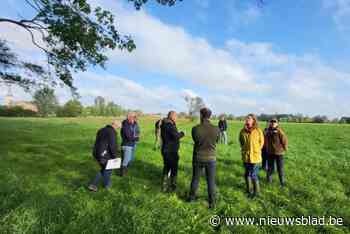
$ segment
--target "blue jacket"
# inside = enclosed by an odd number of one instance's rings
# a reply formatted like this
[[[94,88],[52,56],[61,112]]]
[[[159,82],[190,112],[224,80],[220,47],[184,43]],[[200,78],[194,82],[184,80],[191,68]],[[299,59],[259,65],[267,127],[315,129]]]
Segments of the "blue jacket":
[[[122,123],[121,131],[122,145],[123,146],[135,146],[136,142],[139,140],[139,136],[140,132],[139,126],[136,121],[132,124],[131,124],[126,120],[125,119]]]

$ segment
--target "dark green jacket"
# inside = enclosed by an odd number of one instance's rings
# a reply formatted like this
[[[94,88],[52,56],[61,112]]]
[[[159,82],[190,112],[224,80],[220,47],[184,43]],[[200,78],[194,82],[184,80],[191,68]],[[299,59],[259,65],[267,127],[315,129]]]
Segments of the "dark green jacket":
[[[200,162],[215,161],[216,159],[216,143],[218,138],[219,132],[219,128],[211,124],[210,121],[206,120],[207,121],[204,121],[200,124],[192,128],[192,138],[194,142],[193,157],[193,161],[196,162]]]

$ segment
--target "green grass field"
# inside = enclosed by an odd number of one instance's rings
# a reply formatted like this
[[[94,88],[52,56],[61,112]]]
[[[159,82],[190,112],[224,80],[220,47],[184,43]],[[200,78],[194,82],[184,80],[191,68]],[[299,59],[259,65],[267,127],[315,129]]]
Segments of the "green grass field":
[[[205,178],[201,179],[198,201],[190,204],[185,201],[191,178],[192,143],[189,134],[194,123],[182,121],[178,122],[178,128],[185,131],[187,135],[181,145],[177,193],[169,194],[160,193],[160,179],[162,168],[162,162],[160,152],[153,151],[153,120],[141,119],[142,138],[137,148],[136,157],[127,177],[122,178],[113,173],[112,188],[108,191],[101,189],[96,193],[87,192],[86,186],[96,173],[98,168],[91,155],[91,150],[97,130],[111,120],[100,118],[63,119],[20,119],[0,118],[0,233],[212,233],[216,232],[229,233],[350,233],[350,126],[340,125],[282,124],[289,137],[290,148],[285,161],[287,187],[283,190],[279,189],[277,175],[275,175],[273,185],[266,185],[264,172],[260,171],[261,185],[261,197],[253,200],[247,198],[244,192],[243,170],[237,138],[242,123],[235,122],[229,124],[229,146],[218,146],[217,182],[218,204],[216,210],[208,210],[206,200],[207,196]],[[330,216],[343,218],[343,226],[228,226],[224,224],[215,228],[210,226],[208,220],[214,214],[231,217],[273,217]]]

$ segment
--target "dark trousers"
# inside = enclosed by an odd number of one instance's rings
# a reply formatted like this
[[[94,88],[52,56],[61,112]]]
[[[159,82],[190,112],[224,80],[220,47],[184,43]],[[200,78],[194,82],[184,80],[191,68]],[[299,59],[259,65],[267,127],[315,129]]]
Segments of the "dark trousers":
[[[211,203],[215,201],[215,186],[216,188],[215,182],[216,166],[216,162],[214,161],[209,161],[207,162],[193,162],[193,173],[192,178],[190,195],[191,197],[195,197],[199,185],[200,175],[201,177],[201,172],[204,168],[206,175],[208,197],[209,203]]]
[[[163,176],[168,175],[168,174],[170,170],[170,177],[172,177],[173,178],[177,176],[178,168],[179,157],[178,152],[162,152],[163,160],[164,164],[163,171]]]
[[[268,167],[268,154],[264,148],[262,151],[262,169],[267,171]]]
[[[284,160],[283,155],[268,155],[268,169],[267,173],[268,177],[271,177],[275,170],[275,162],[277,166],[277,170],[279,177],[281,183],[284,183]]]

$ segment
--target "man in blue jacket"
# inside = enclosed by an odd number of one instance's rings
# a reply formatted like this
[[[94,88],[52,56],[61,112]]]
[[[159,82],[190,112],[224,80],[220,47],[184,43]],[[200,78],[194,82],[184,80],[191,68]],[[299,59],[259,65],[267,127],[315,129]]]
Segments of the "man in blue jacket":
[[[112,170],[105,170],[108,160],[117,158],[119,155],[117,140],[117,134],[116,129],[120,128],[120,121],[114,120],[111,125],[107,125],[107,126],[99,130],[97,133],[95,144],[93,150],[93,155],[96,160],[102,169],[97,173],[97,174],[92,182],[87,188],[91,191],[97,192],[98,188],[97,187],[99,182],[102,177],[103,179],[105,189],[111,187],[110,177],[112,173]]]
[[[127,114],[127,119],[122,122],[121,133],[122,142],[123,160],[120,175],[122,176],[126,176],[130,162],[134,159],[135,155],[136,144],[139,140],[140,133],[140,129],[138,124],[136,121],[136,117],[135,113],[132,112]]]

